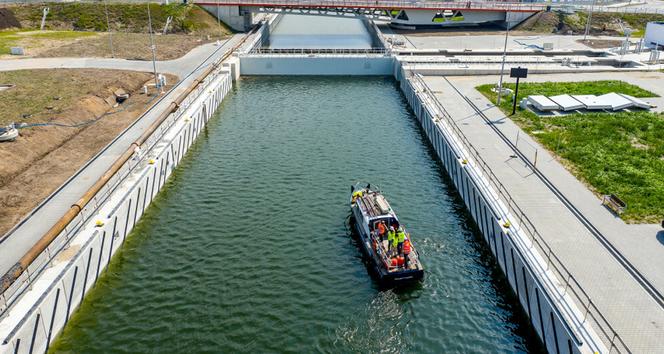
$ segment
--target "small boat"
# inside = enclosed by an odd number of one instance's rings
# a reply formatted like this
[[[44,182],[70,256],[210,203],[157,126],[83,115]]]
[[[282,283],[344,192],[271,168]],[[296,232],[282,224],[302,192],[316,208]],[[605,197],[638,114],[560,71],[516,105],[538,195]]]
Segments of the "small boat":
[[[396,286],[411,283],[422,279],[424,275],[424,270],[419,258],[419,254],[415,248],[411,237],[400,223],[396,215],[385,198],[380,191],[371,189],[370,185],[359,189],[357,185],[351,187],[351,197],[350,202],[355,229],[359,237],[359,244],[369,261],[378,278],[380,284],[384,286]],[[396,231],[400,228],[405,234],[405,239],[410,245],[410,252],[399,255],[397,249],[390,249],[386,234],[382,238],[380,234],[381,222],[389,231],[392,226]]]
[[[0,142],[9,141],[13,141],[18,137],[19,133],[17,129],[12,125],[11,125],[4,127],[0,127]]]

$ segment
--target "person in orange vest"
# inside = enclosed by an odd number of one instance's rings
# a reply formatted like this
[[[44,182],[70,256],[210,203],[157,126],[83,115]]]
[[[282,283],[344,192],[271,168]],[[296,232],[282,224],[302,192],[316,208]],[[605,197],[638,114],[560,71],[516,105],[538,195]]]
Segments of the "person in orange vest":
[[[404,265],[406,269],[408,269],[409,253],[410,255],[411,249],[411,243],[409,239],[405,239],[404,243],[403,244],[403,251],[405,260],[404,261]]]
[[[382,242],[387,231],[387,228],[384,222],[382,220],[379,224],[378,222],[377,228],[380,241]]]

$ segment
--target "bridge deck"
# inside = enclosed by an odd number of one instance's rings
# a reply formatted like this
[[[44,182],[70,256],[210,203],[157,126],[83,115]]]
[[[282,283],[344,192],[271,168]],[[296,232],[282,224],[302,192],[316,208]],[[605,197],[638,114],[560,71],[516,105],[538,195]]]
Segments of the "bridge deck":
[[[401,9],[412,10],[459,10],[472,11],[525,12],[536,12],[544,10],[548,4],[544,3],[521,2],[509,1],[505,2],[485,1],[467,1],[463,0],[441,1],[401,1],[379,0],[352,0],[352,1],[322,0],[213,0],[208,1],[195,1],[196,5],[211,6],[238,6],[247,7],[311,9],[328,8],[347,9],[351,8],[356,9],[395,10]]]

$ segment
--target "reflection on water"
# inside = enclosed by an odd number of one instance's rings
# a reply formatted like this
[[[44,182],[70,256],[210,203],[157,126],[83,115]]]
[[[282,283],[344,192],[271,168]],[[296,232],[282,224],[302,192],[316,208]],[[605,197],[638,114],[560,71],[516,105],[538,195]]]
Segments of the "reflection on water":
[[[372,39],[366,28],[361,20],[353,18],[339,18],[319,16],[291,15],[284,15],[270,36],[270,48],[282,49],[287,48],[328,48],[359,49],[367,49],[372,47]]]

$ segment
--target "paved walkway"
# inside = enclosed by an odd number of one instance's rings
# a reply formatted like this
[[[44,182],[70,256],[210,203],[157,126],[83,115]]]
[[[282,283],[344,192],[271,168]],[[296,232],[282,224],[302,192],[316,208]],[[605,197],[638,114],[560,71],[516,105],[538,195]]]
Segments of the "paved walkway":
[[[633,352],[664,352],[664,310],[555,195],[521,160],[512,157],[515,153],[475,112],[454,89],[453,85],[476,104],[505,136],[514,140],[520,129],[499,110],[473,88],[478,84],[497,82],[497,77],[459,77],[449,78],[451,85],[442,77],[425,77],[426,82],[471,142],[478,150],[542,235]],[[610,243],[620,251],[660,292],[664,292],[664,246],[659,238],[663,236],[658,225],[627,225],[603,207],[599,199],[572,175],[554,158],[524,133],[520,131],[519,148],[524,155],[534,157],[534,150],[538,149],[538,168],[578,210],[597,227]],[[660,94],[664,94],[664,86],[660,86],[663,74],[643,73],[617,74],[611,72],[611,78],[632,82]],[[567,75],[531,76],[528,81],[564,81],[597,80],[597,74],[571,74]]]
[[[190,83],[215,60],[222,56],[240,42],[243,36],[239,34],[224,42],[219,51],[213,52],[219,47],[206,46],[192,54],[191,52],[182,58],[174,61],[168,62],[173,73],[179,73],[181,81],[167,96],[150,109],[106,147],[98,156],[93,158],[57,190],[44,202],[38,206],[35,210],[13,229],[0,239],[0,274],[5,274],[8,269],[19,260],[45,232],[92,186],[129,147],[174,99],[185,90]],[[106,62],[106,59],[82,59],[92,67],[99,67],[93,65]],[[17,63],[12,65],[16,68],[18,64],[30,68],[21,60],[0,61],[0,68],[8,62]],[[112,69],[125,68],[124,63],[120,65],[111,65]],[[135,66],[127,66],[128,70],[142,70]],[[59,59],[59,61],[49,63],[64,63],[67,59]],[[123,61],[111,59],[110,63],[118,63]],[[34,63],[33,59],[28,60]],[[162,70],[161,66],[157,69]]]
[[[148,72],[153,72],[153,66],[152,61],[118,59],[108,58],[27,58],[23,59],[17,58],[0,60],[0,71],[7,71],[27,69],[79,68],[115,69]],[[209,43],[196,47],[182,57],[173,60],[163,61],[157,61],[157,72],[172,74],[183,78],[215,51],[219,48],[216,43]]]

